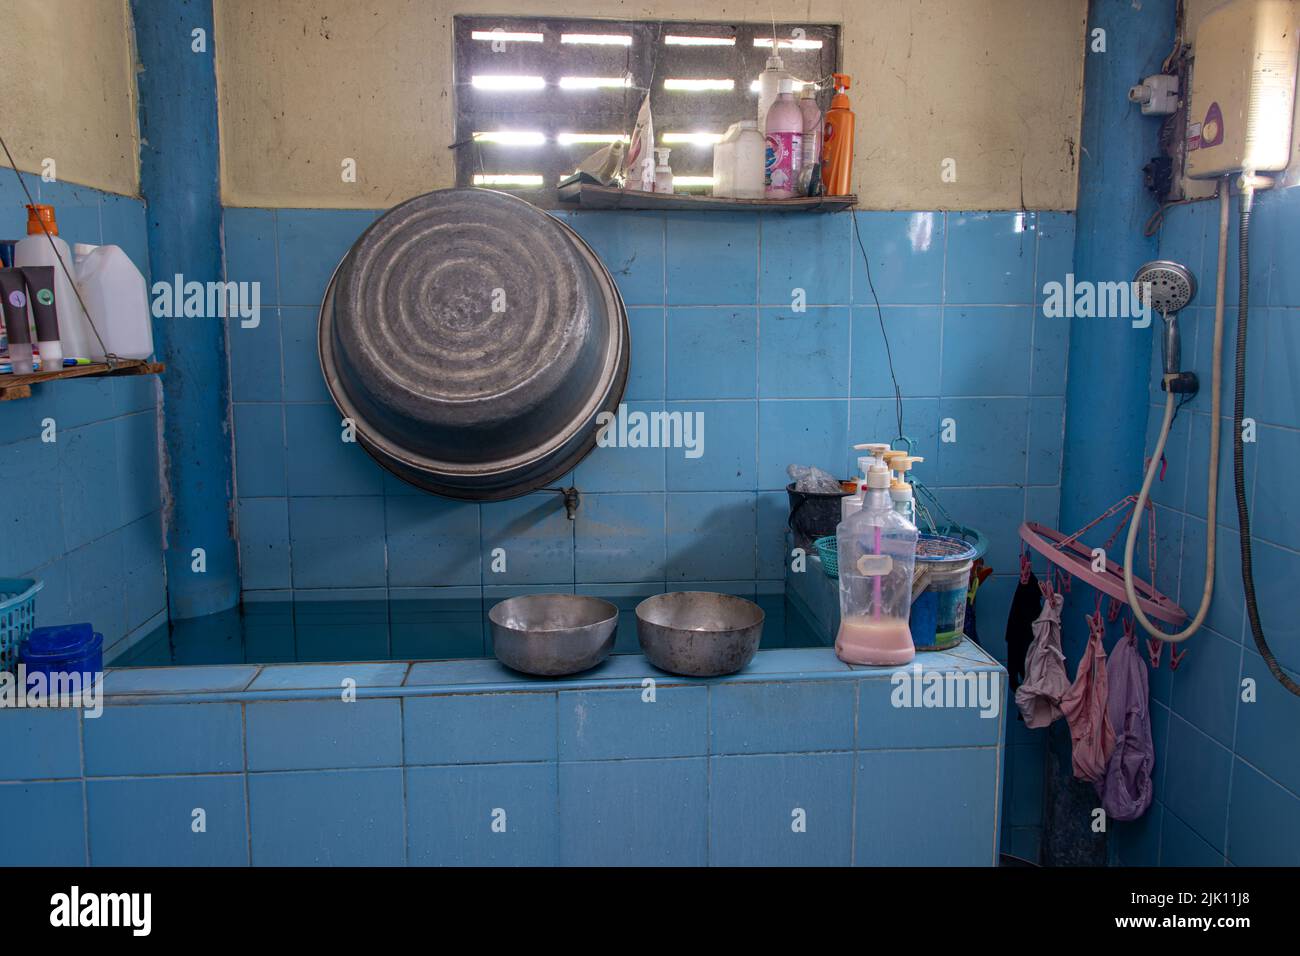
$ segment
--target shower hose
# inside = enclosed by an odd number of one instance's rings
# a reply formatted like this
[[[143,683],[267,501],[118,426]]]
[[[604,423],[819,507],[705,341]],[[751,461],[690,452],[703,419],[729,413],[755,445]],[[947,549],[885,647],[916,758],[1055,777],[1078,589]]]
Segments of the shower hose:
[[[1217,486],[1221,397],[1222,344],[1229,208],[1228,178],[1219,183],[1219,222],[1211,403],[1211,436],[1207,485],[1205,577],[1200,605],[1190,625],[1177,632],[1167,633],[1158,629],[1143,612],[1135,589],[1132,569],[1136,536],[1155,475],[1159,469],[1175,411],[1175,394],[1166,388],[1166,401],[1161,431],[1136,504],[1126,539],[1124,562],[1125,592],[1136,619],[1149,634],[1169,642],[1181,642],[1198,630],[1205,619],[1213,591],[1215,563]],[[1239,528],[1242,580],[1248,617],[1254,641],[1271,674],[1290,692],[1300,696],[1300,685],[1280,667],[1265,638],[1259,616],[1253,576],[1250,518],[1245,494],[1243,428],[1245,393],[1249,270],[1248,259],[1250,218],[1253,205],[1254,188],[1249,177],[1244,177],[1240,200],[1238,268],[1239,290],[1236,347],[1233,426],[1233,459],[1235,495]]]

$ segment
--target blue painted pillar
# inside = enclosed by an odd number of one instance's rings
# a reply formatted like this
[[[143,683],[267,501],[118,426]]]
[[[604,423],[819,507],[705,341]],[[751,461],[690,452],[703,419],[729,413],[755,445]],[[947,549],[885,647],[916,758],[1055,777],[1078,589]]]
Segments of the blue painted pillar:
[[[1142,167],[1156,153],[1160,118],[1143,116],[1138,107],[1127,100],[1127,90],[1145,76],[1156,73],[1172,46],[1175,32],[1175,0],[1091,0],[1089,11],[1074,261],[1075,281],[1130,281],[1140,265],[1156,256],[1157,238],[1144,238],[1143,227],[1157,205],[1144,187]],[[1156,318],[1151,328],[1135,329],[1126,318],[1073,318],[1071,326],[1060,518],[1060,528],[1070,533],[1140,486]],[[1105,30],[1106,52],[1091,52],[1094,30]]]
[[[220,244],[221,209],[218,187],[218,137],[211,0],[132,0],[140,72],[141,188],[147,204],[149,252],[153,281],[214,282],[222,279]],[[171,617],[189,618],[233,607],[239,598],[237,551],[232,535],[231,506],[232,470],[227,418],[227,382],[223,323],[218,316],[155,318],[156,341],[166,368],[163,379],[169,510],[166,559]],[[203,30],[204,50],[194,51],[194,30]],[[202,571],[196,568],[196,549],[202,549]]]

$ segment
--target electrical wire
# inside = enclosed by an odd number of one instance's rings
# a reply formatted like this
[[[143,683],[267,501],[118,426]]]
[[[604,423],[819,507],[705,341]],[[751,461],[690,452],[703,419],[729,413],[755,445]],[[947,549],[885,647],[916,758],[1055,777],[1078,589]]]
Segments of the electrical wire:
[[[883,316],[883,312],[872,278],[869,260],[859,229],[857,213],[850,211],[852,219],[855,238],[863,259],[867,279],[877,313],[895,398],[898,439],[904,439],[902,398],[892,359],[892,354]]]

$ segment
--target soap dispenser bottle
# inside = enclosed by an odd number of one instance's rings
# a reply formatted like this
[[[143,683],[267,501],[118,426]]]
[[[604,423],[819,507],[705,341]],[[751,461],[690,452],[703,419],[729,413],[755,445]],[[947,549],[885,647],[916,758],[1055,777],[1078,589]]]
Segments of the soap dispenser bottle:
[[[890,471],[882,465],[871,466],[863,508],[837,527],[837,546],[839,573],[840,626],[835,643],[836,655],[847,664],[896,666],[910,662],[916,654],[908,623],[911,604],[913,576],[918,535],[916,526],[896,511],[890,497]]]
[[[895,472],[890,488],[890,497],[896,511],[915,525],[916,521],[914,494],[911,483],[906,480],[907,474],[915,463],[924,461],[924,457],[904,455],[893,459],[892,466]]]
[[[853,445],[854,450],[867,452],[857,459],[859,476],[853,479],[854,493],[841,499],[841,520],[844,520],[862,508],[869,469],[874,465],[884,464],[882,455],[889,450],[890,445],[883,443],[866,443]]]

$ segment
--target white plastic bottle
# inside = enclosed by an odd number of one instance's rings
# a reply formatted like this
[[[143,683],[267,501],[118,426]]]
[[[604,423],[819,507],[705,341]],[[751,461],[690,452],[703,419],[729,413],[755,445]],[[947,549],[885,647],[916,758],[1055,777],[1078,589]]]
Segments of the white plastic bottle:
[[[759,77],[759,98],[756,117],[759,131],[766,136],[767,130],[766,126],[769,109],[779,96],[781,79],[794,79],[785,68],[782,58],[774,52],[766,61],[766,67]]]
[[[657,160],[655,171],[655,192],[671,194],[674,192],[673,183],[673,174],[669,164],[670,148],[656,148],[655,152]]]
[[[77,286],[87,309],[95,319],[106,349],[120,358],[148,359],[154,352],[150,309],[145,279],[125,252],[116,245],[97,246],[78,243],[75,247],[77,270]],[[91,358],[103,359],[104,353],[100,351]]]
[[[869,469],[874,465],[883,465],[882,455],[889,450],[889,445],[884,443],[866,443],[853,445],[854,450],[867,452],[857,459],[860,475],[853,479],[855,487],[854,493],[841,499],[841,515],[842,521],[862,508]]]
[[[835,643],[836,655],[848,664],[896,666],[910,662],[916,654],[909,626],[915,552],[918,538],[916,526],[895,511],[889,495],[889,469],[879,465],[870,468],[864,507],[837,527],[837,549],[839,573],[840,624]]]
[[[55,304],[59,329],[60,361],[64,357],[100,360],[104,357],[68,276],[76,277],[74,259],[66,241],[59,236],[54,207],[47,205],[28,205],[28,235],[15,245],[14,266],[51,266],[54,270],[54,284]],[[54,370],[52,361],[42,354],[42,370]]]
[[[736,144],[740,123],[733,123],[718,142],[713,147],[713,177],[712,196],[728,198],[734,196],[734,175]]]
[[[890,497],[896,511],[914,524],[916,523],[915,502],[912,486],[906,479],[906,475],[915,463],[923,462],[924,458],[920,456],[905,456],[894,458],[892,463],[894,471],[894,476],[891,482],[890,491]]]

